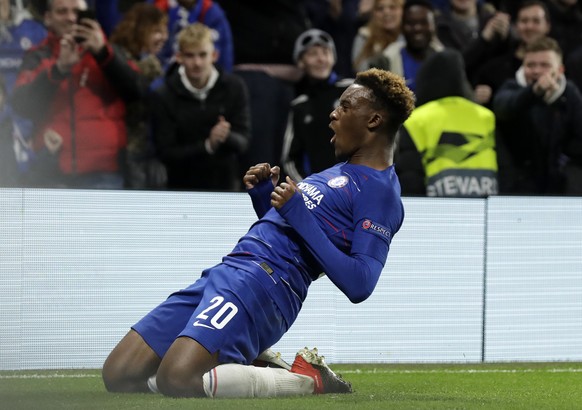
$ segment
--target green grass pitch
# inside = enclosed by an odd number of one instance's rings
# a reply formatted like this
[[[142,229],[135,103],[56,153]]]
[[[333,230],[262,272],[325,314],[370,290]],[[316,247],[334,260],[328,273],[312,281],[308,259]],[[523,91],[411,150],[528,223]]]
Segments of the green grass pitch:
[[[228,410],[261,409],[292,410],[311,409],[471,409],[525,409],[529,410],[546,409],[582,409],[582,363],[506,363],[498,364],[428,365],[330,365],[334,370],[352,382],[355,392],[350,395],[330,395],[259,399],[174,399],[152,394],[111,394],[106,392],[101,381],[99,370],[84,370],[0,371],[0,409],[12,410],[27,409],[39,410],[56,409],[213,409]]]

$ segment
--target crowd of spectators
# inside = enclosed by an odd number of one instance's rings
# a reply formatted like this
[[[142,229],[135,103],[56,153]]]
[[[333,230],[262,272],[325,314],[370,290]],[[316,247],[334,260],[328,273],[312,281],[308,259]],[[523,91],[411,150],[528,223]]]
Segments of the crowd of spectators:
[[[0,187],[23,187],[242,191],[241,176],[248,167],[262,161],[281,165],[284,173],[298,180],[333,163],[334,157],[327,117],[356,73],[376,66],[402,75],[417,97],[415,112],[403,127],[395,164],[405,196],[582,195],[582,2],[575,0],[244,0],[0,0]]]

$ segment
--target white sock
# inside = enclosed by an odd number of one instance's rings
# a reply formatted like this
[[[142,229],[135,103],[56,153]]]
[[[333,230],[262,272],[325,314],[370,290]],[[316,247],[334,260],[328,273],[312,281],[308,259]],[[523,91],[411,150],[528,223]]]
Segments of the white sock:
[[[293,373],[283,369],[250,366],[237,364],[223,364],[212,369],[203,376],[203,384],[205,392],[208,397],[234,397],[238,398],[251,397],[274,397],[312,394],[314,390],[314,381],[311,377]]]
[[[159,391],[157,387],[156,375],[152,375],[147,381],[148,388],[149,388],[151,392],[155,393],[159,393]]]

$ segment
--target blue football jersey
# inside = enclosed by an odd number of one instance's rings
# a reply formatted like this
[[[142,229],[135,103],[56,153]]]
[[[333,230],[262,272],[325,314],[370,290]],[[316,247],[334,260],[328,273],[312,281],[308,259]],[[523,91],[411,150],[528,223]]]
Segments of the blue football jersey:
[[[298,184],[301,194],[297,194],[279,210],[271,208],[255,223],[223,260],[226,264],[243,269],[270,274],[274,282],[282,282],[285,286],[275,287],[271,295],[281,310],[289,326],[295,319],[307,294],[307,290],[312,281],[324,273],[353,301],[358,302],[369,296],[375,286],[386,260],[391,239],[401,227],[405,215],[400,196],[400,185],[393,166],[381,171],[366,166],[341,163],[322,172],[309,176]],[[267,203],[272,187],[271,181],[263,181],[249,192],[251,196],[261,194],[263,203]]]

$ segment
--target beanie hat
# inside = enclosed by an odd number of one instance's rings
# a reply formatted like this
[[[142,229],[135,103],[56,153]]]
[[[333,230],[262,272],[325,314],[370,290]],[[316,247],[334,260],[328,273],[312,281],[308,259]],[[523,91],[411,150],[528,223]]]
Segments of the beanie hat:
[[[313,28],[315,29],[310,29],[304,32],[296,39],[294,48],[293,57],[296,64],[303,53],[310,47],[316,45],[323,46],[329,48],[332,52],[335,60],[337,60],[336,48],[333,40],[331,36],[327,33],[321,30]]]

